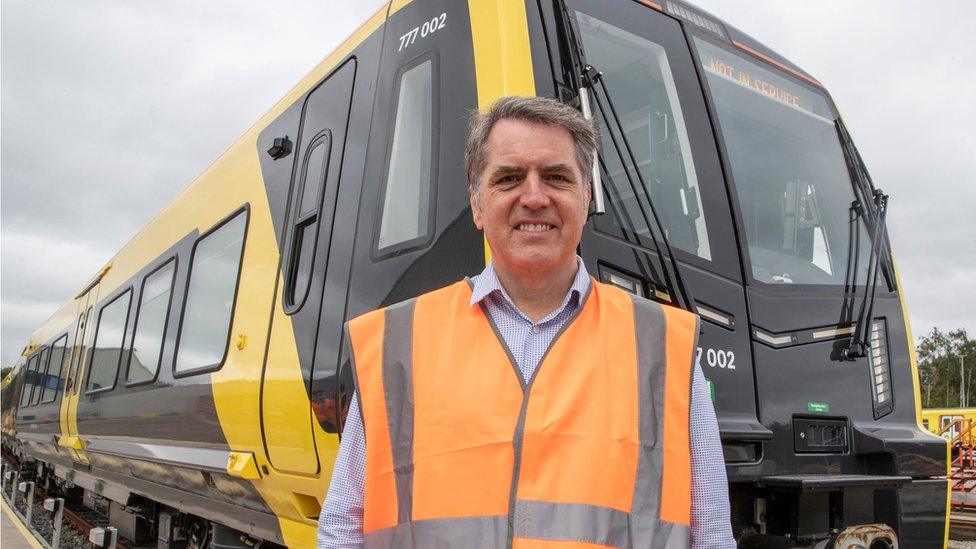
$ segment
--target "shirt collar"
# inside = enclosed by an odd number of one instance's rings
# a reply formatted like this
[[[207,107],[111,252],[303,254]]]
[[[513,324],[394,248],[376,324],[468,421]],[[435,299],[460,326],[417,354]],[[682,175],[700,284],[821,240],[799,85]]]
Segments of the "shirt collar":
[[[481,273],[472,279],[473,285],[469,306],[473,306],[482,301],[495,292],[499,293],[508,303],[514,307],[513,302],[501,284],[493,267],[493,262],[489,262]],[[576,297],[576,304],[589,291],[591,283],[589,275],[581,258],[577,256],[578,269],[571,286],[561,305],[557,310],[563,309],[572,298]]]

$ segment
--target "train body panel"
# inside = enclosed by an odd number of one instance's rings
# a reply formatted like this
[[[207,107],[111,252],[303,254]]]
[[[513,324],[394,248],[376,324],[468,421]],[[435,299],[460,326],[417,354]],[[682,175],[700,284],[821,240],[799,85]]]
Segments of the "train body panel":
[[[854,259],[854,284],[839,283],[845,244],[835,237],[859,184],[844,165],[843,143],[827,137],[840,120],[831,99],[814,78],[750,37],[684,2],[412,0],[386,4],[281,100],[121,250],[91,282],[37,331],[4,387],[4,440],[58,479],[123,505],[144,500],[286,546],[312,546],[354,384],[341,334],[345,320],[476,274],[491,256],[481,234],[472,226],[462,163],[467,113],[506,95],[541,95],[579,101],[571,70],[577,39],[605,89],[590,89],[602,131],[602,183],[608,210],[587,223],[579,251],[589,272],[601,280],[660,301],[696,308],[704,320],[697,360],[707,378],[719,421],[737,536],[785,536],[809,544],[847,526],[880,521],[897,531],[902,547],[931,547],[946,531],[945,444],[920,429],[917,373],[901,287],[892,265],[885,267],[869,325],[877,353],[849,361],[842,355],[854,330],[864,282],[856,279],[868,252]],[[765,140],[764,156],[743,143],[743,135]],[[782,122],[779,141],[755,132]],[[850,233],[865,236],[867,222],[854,219]],[[809,183],[825,173],[834,186]],[[753,180],[768,182],[768,188],[749,191]],[[816,162],[800,154],[818,147]],[[818,518],[798,524],[801,513]]]

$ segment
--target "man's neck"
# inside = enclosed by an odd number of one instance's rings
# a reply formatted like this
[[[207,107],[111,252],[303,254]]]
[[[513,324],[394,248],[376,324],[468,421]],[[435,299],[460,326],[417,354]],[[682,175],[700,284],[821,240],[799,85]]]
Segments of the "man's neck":
[[[571,288],[579,267],[578,262],[575,258],[574,261],[563,266],[554,271],[550,270],[526,273],[516,276],[497,265],[493,266],[500,283],[517,308],[535,324],[554,311],[563,301]]]

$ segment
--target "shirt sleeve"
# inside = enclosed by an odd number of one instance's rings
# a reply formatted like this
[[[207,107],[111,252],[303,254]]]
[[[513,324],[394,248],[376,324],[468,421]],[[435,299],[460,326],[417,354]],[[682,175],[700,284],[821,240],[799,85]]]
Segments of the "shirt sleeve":
[[[357,393],[352,397],[344,427],[327,495],[320,514],[317,531],[317,549],[360,549],[363,545],[363,504],[365,465],[365,440]]]
[[[732,549],[736,547],[731,528],[728,483],[717,421],[708,386],[700,366],[696,364],[694,368],[691,401],[690,418],[691,430],[692,502],[690,548],[695,549]]]

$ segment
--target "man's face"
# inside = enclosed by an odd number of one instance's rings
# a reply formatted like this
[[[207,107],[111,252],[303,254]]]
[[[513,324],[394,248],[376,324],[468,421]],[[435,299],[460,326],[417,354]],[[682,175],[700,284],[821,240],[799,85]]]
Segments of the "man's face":
[[[517,120],[501,120],[493,126],[488,139],[488,161],[477,189],[471,196],[471,204],[475,225],[483,231],[491,248],[493,261],[496,267],[516,276],[532,276],[575,266],[575,254],[587,216],[590,193],[589,187],[585,185],[576,161],[574,145],[570,133],[561,127],[536,124]]]

